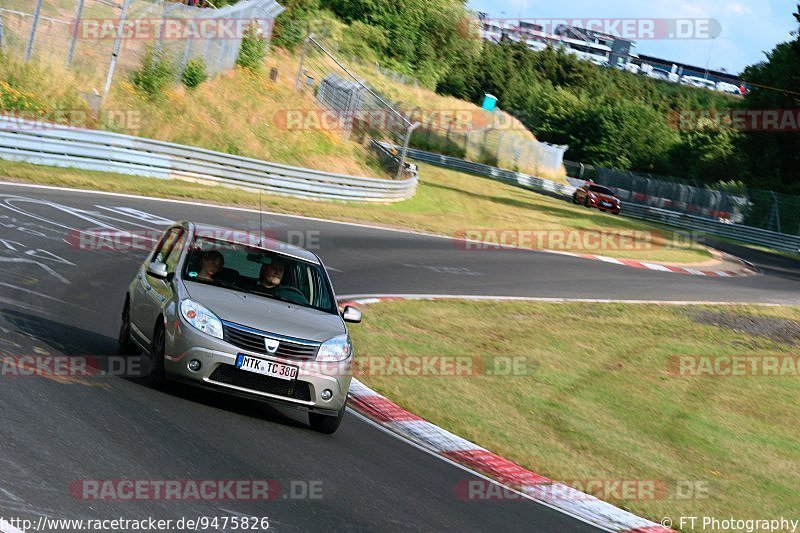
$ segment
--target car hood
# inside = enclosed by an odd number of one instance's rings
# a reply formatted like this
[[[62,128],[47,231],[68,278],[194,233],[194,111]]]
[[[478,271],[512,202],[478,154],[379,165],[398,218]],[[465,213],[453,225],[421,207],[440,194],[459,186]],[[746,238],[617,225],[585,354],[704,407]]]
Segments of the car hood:
[[[260,296],[195,282],[186,282],[184,286],[191,299],[207,308],[222,320],[281,335],[322,342],[347,332],[340,316],[305,307]]]
[[[600,193],[593,192],[592,194],[594,194],[598,200],[604,200],[609,202],[613,204],[619,201],[616,197]]]

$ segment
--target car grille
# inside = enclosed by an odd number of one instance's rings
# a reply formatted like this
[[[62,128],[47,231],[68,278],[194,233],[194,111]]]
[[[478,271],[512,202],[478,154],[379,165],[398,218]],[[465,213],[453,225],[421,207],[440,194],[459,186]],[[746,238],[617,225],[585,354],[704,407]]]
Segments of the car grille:
[[[266,332],[260,332],[234,324],[225,322],[223,326],[224,341],[245,350],[273,356],[296,360],[312,360],[316,358],[320,343],[298,339],[290,340],[284,337]],[[270,354],[266,349],[264,341],[265,337],[279,341],[279,346],[276,352]]]
[[[246,389],[294,399],[300,401],[310,401],[311,397],[309,384],[302,381],[289,381],[244,371],[232,365],[221,364],[214,371],[208,379],[214,382],[240,387]]]

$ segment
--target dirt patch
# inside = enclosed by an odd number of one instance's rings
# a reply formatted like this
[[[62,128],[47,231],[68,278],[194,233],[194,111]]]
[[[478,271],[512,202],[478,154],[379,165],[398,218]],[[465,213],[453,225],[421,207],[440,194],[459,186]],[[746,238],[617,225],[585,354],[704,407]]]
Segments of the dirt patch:
[[[753,336],[766,337],[777,342],[789,344],[795,344],[800,343],[800,322],[780,318],[738,314],[727,312],[721,312],[703,311],[690,314],[692,320],[699,323],[708,324]]]

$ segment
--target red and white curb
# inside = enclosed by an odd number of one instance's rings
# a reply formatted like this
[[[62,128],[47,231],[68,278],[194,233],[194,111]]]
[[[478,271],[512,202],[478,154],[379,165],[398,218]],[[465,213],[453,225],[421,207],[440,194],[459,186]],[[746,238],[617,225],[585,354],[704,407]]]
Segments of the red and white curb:
[[[431,452],[495,480],[515,491],[557,510],[609,531],[637,533],[664,533],[674,531],[660,524],[647,520],[599,499],[530,471],[519,465],[448,431],[404,409],[353,377],[349,391],[349,406],[380,425]],[[421,298],[398,296],[351,299],[340,302],[340,306],[351,305],[364,305],[385,301]],[[458,488],[454,487],[453,497],[457,497]]]
[[[562,255],[600,261],[618,265],[651,270],[699,276],[720,277],[740,277],[756,275],[758,273],[756,269],[742,260],[731,256],[727,256],[729,260],[738,263],[740,266],[731,269],[719,270],[708,269],[700,266],[695,267],[627,259],[620,259],[604,256],[588,254],[582,254],[550,250],[549,252]]]
[[[493,479],[508,487],[550,507],[610,531],[652,533],[668,532],[672,530],[626,511],[589,495],[530,471],[511,461],[437,426],[406,410],[382,396],[354,378],[349,389],[351,407],[379,424],[426,449]],[[453,498],[457,497],[455,485]]]

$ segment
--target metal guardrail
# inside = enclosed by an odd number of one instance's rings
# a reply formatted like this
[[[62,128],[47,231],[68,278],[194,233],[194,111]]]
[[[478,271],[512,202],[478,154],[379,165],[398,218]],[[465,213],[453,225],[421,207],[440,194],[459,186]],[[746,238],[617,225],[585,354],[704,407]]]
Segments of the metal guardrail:
[[[653,207],[623,202],[621,215],[666,225],[693,232],[697,232],[779,250],[794,252],[800,251],[800,236],[780,233],[744,225],[721,222],[716,220]],[[409,158],[446,168],[483,176],[545,194],[570,200],[577,187],[571,185],[563,185],[552,181],[469,161],[415,149],[408,149]]]
[[[433,153],[417,149],[409,148],[407,153],[409,158],[442,167],[483,176],[542,193],[571,196],[575,189],[571,186],[558,183],[522,173],[499,168],[488,165]],[[384,148],[389,149],[393,148],[398,149],[401,148],[385,143],[381,143]]]
[[[711,219],[658,208],[628,203],[623,203],[623,213],[627,216],[667,225],[694,232],[698,232],[774,249],[798,253],[800,249],[800,236],[779,233],[759,228],[737,224],[721,222]]]
[[[417,179],[392,180],[352,176],[279,164],[183,145],[97,130],[75,128],[0,116],[0,159],[38,164],[167,179],[177,178],[199,181],[211,181],[235,187],[305,198],[376,202],[388,202],[411,198],[416,191]]]

